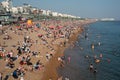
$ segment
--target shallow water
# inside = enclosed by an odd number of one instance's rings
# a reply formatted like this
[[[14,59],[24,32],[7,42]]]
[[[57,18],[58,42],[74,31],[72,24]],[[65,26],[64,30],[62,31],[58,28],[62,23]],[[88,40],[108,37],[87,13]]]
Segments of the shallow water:
[[[70,63],[65,64],[65,67],[58,70],[59,74],[63,76],[63,77],[67,77],[71,80],[120,80],[120,45],[120,22],[118,21],[114,21],[112,22],[98,22],[85,26],[85,31],[81,34],[79,35],[78,39],[75,43],[75,45],[73,48],[72,46],[66,49],[64,53],[67,59],[68,55],[69,57],[70,55],[71,59]],[[97,70],[97,73],[95,74],[91,71],[89,69],[89,65],[92,63]],[[94,58],[95,54],[100,61],[101,62],[96,64],[94,61]],[[91,49],[91,44],[94,44],[95,49]],[[101,54],[104,56],[101,58],[99,58],[100,53]],[[85,58],[85,56],[89,56],[89,58]],[[100,41],[100,46],[99,44]],[[86,34],[86,38],[85,36]]]

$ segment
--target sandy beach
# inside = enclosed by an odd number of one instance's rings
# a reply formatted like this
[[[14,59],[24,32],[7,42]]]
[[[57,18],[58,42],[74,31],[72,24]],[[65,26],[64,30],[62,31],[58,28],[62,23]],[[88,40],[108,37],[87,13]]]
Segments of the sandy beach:
[[[78,34],[82,32],[84,30],[83,25],[93,22],[92,20],[44,20],[42,21],[32,22],[31,25],[27,25],[26,23],[22,23],[19,25],[18,26],[14,25],[7,25],[5,29],[4,28],[3,30],[4,26],[1,28],[0,37],[0,72],[3,79],[4,80],[58,80],[59,76],[60,77],[57,73],[57,69],[60,65],[61,63],[62,62],[57,59],[60,58],[65,55],[63,53],[65,49],[66,48],[74,42],[77,38]]]
[[[54,58],[51,59],[49,63],[48,63],[46,67],[46,71],[43,73],[45,74],[42,79],[43,80],[47,80],[52,79],[53,80],[57,80],[61,77],[58,73],[57,75],[57,71],[60,66],[60,62],[58,61],[58,57],[60,57],[64,56],[64,50],[68,47],[73,44],[73,42],[77,39],[78,33],[79,35],[82,31],[82,29],[81,29],[77,31],[75,31],[75,34],[77,35],[72,35],[70,39],[69,38],[69,42],[65,45],[67,46],[60,46],[56,47],[58,48],[54,57]],[[51,76],[51,74],[52,74],[52,75]]]

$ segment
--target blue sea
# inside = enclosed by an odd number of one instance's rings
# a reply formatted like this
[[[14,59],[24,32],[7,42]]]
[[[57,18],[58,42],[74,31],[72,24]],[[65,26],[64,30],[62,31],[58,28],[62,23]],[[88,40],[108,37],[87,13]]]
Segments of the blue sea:
[[[67,57],[71,57],[70,63],[66,63],[64,67],[59,68],[58,73],[65,78],[66,77],[70,79],[68,80],[120,80],[120,21],[107,21],[103,22],[97,22],[83,26],[85,27],[85,31],[81,34],[80,33],[77,40],[74,44],[74,46],[71,45],[70,47],[66,49],[64,53],[66,59],[67,61]],[[94,72],[89,70],[89,65],[92,64],[95,69],[96,67],[97,73],[92,73]],[[101,61],[99,63],[95,63],[95,57]],[[91,49],[91,45],[93,44],[94,45],[94,49]],[[102,58],[100,58],[100,54],[102,54]]]

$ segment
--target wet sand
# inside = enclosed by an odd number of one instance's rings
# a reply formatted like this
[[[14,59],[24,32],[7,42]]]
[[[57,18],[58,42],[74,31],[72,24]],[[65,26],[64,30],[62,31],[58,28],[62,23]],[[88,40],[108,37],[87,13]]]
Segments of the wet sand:
[[[56,47],[58,48],[55,55],[46,66],[46,71],[45,69],[44,75],[42,79],[43,80],[50,80],[48,79],[56,80],[60,77],[62,77],[58,74],[57,70],[60,66],[60,64],[58,60],[58,57],[63,56],[64,56],[64,50],[68,47],[74,42],[75,42],[78,36],[83,30],[81,29],[78,30],[77,31],[76,29],[75,34],[72,35],[69,40],[66,46],[64,47],[65,46],[60,46]]]

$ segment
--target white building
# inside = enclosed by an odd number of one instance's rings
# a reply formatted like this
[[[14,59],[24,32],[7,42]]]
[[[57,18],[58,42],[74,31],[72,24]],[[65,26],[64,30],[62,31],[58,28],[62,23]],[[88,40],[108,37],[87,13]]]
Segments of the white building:
[[[52,11],[48,10],[46,12],[47,17],[48,16],[52,15]]]
[[[61,17],[64,15],[62,13],[58,13],[58,16]]]
[[[24,5],[19,7],[17,6],[18,7],[13,7],[12,5],[12,1],[10,0],[3,0],[5,1],[1,2],[3,6],[6,10],[6,11],[10,12],[9,11],[15,14],[19,13],[26,14],[37,13],[48,16],[61,17],[75,18],[79,18],[77,17],[72,15],[64,14],[56,12],[52,12],[51,10],[42,10],[37,8],[33,8],[31,5],[24,3]]]
[[[42,11],[42,15],[47,15],[47,11],[45,10],[40,10]]]
[[[6,10],[7,12],[12,11],[12,1],[11,0],[8,0],[1,2],[3,6]]]
[[[18,8],[16,7],[12,7],[12,13],[17,14],[18,12]]]
[[[52,16],[57,17],[58,16],[58,12],[52,12]]]
[[[38,13],[39,13],[39,9],[38,9],[34,7],[35,8],[31,8],[31,12],[35,14]]]
[[[19,6],[21,7],[17,7],[18,11],[18,13],[23,13],[23,7]]]
[[[52,15],[53,12],[49,10],[40,10],[42,11],[42,15],[44,15],[48,16]]]

